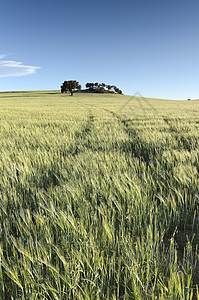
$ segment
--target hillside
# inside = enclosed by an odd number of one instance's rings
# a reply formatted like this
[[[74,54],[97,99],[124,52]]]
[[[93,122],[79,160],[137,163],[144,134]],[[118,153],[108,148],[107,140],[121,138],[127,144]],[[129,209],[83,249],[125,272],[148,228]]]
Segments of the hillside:
[[[4,93],[0,94],[0,145],[1,149],[0,164],[0,299],[89,299],[194,299],[199,299],[198,285],[199,281],[199,209],[198,205],[199,183],[199,103],[195,101],[178,101],[140,98],[130,96],[107,94],[90,94],[76,93],[72,96],[55,91],[38,91],[34,92]]]

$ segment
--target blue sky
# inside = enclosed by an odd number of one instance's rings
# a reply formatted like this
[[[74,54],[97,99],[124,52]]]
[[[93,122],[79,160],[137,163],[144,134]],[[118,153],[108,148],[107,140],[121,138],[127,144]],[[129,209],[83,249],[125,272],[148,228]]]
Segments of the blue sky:
[[[31,1],[17,0],[1,1],[0,34],[0,90],[33,90],[58,89],[64,80],[76,79],[83,85],[87,82],[103,82],[116,85],[126,94],[132,95],[139,91],[143,96],[148,97],[175,99],[199,98],[199,20],[198,16],[199,2],[195,0],[139,1],[128,0],[118,1],[69,1],[59,0],[55,1],[39,0]]]

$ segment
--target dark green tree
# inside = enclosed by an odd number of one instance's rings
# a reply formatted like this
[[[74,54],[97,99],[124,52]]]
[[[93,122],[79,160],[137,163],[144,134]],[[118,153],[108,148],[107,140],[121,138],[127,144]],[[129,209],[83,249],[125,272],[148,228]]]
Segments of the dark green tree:
[[[115,92],[115,93],[122,94],[122,92],[118,87],[114,86],[112,86]]]
[[[95,84],[93,83],[86,83],[85,87],[86,85],[86,88],[89,88],[91,92],[92,91],[93,91]]]
[[[89,88],[90,90],[91,84],[92,83],[87,83],[85,84],[86,88]]]
[[[106,88],[109,90],[111,90],[112,86],[110,85],[106,85]]]
[[[71,94],[72,97],[73,95],[74,90],[79,90],[80,92],[81,88],[81,85],[75,80],[71,80],[67,81],[64,81],[61,86],[61,93],[68,92],[68,90]]]

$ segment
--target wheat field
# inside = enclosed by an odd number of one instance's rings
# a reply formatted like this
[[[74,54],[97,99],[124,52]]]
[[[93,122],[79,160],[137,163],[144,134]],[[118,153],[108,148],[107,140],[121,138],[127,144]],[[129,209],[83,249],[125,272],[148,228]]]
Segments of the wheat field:
[[[0,295],[0,299],[79,299],[84,300],[115,299],[199,299],[199,101],[176,101],[156,99],[149,99],[119,95],[73,94],[75,96],[64,95],[57,91],[40,91],[20,93],[0,93]]]

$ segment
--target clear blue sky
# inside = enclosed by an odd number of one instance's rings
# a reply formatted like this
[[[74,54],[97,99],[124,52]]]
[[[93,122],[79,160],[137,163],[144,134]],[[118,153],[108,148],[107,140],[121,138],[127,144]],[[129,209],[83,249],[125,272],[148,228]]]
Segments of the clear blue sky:
[[[168,0],[161,1],[154,0],[92,1],[69,1],[59,0],[55,1],[39,0],[30,1],[18,0],[1,1],[0,34],[0,90],[33,90],[58,89],[64,80],[76,79],[83,85],[87,82],[103,82],[117,85],[126,94],[132,95],[139,91],[144,97],[150,97],[176,99],[199,98],[199,0]]]

